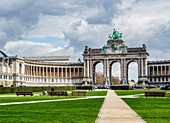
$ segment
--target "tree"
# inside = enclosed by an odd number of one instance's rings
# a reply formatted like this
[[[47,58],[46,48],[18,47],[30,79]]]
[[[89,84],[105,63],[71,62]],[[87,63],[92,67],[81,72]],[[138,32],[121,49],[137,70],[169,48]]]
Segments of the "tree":
[[[95,75],[96,80],[96,84],[99,85],[103,84],[104,79],[104,75],[100,72],[96,72]]]
[[[112,85],[120,85],[120,81],[119,78],[115,77],[112,76]]]
[[[96,83],[98,85],[102,85],[104,80],[104,76],[101,72],[97,72],[95,73]],[[112,84],[115,85],[119,85],[120,83],[120,82],[119,78],[113,77],[112,75]]]

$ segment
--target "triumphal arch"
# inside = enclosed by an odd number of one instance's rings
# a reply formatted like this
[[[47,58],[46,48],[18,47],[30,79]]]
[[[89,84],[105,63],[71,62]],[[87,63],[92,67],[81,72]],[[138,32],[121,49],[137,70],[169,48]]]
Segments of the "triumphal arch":
[[[108,40],[106,46],[105,44],[102,48],[96,49],[92,49],[87,46],[85,46],[85,49],[83,54],[84,64],[84,77],[85,81],[89,81],[94,83],[92,84],[96,84],[95,75],[95,68],[97,63],[102,63],[103,65],[104,80],[104,84],[109,85],[111,85],[112,65],[113,64],[117,62],[120,63],[121,83],[122,84],[128,84],[128,65],[132,62],[136,62],[138,66],[138,81],[146,81],[147,79],[147,63],[149,54],[144,43],[142,47],[130,48],[127,47],[129,46],[126,46],[124,41],[121,38],[122,36],[123,35],[114,29],[113,34],[108,36],[110,39]]]

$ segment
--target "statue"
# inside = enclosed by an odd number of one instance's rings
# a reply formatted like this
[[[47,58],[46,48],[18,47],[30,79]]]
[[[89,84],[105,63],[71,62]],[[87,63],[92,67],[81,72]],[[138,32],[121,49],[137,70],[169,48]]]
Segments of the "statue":
[[[112,39],[121,39],[122,37],[122,33],[119,33],[119,31],[116,31],[114,27],[113,32],[113,34],[111,34],[113,35],[109,34],[109,38]]]

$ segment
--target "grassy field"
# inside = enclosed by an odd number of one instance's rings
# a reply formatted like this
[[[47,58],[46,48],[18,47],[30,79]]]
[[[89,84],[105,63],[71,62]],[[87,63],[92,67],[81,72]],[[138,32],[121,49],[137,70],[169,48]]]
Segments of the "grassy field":
[[[123,98],[124,101],[139,115],[148,123],[169,123],[170,121],[170,98]]]
[[[14,122],[18,123],[23,122],[32,122],[36,123],[47,122],[56,122],[61,123],[61,122],[65,123],[72,122],[90,123],[94,123],[96,119],[100,109],[103,103],[104,99],[104,98],[92,99],[79,100],[69,101],[53,102],[39,103],[27,104],[15,105],[11,105],[1,106],[0,115],[0,122],[9,122],[13,123]]]
[[[63,99],[72,98],[85,97],[83,96],[71,96],[71,95],[69,92],[67,97],[63,96],[57,97],[59,96],[52,96],[52,97],[47,95],[43,96],[27,96],[23,97],[25,96],[15,97],[0,97],[0,103],[16,102],[18,102],[31,101],[44,100],[59,99]],[[91,91],[93,92],[89,91],[91,92],[87,92],[86,96],[105,96],[107,93],[107,91]]]
[[[115,90],[115,91],[118,96],[129,95],[140,94],[144,94],[146,92],[155,92],[153,91],[162,92],[170,93],[170,90]]]

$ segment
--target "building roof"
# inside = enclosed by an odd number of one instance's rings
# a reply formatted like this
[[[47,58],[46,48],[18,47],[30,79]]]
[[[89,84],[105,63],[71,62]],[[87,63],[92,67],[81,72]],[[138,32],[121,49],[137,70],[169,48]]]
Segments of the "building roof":
[[[39,56],[35,57],[22,57],[27,60],[38,61],[68,61],[70,57],[71,56]]]

